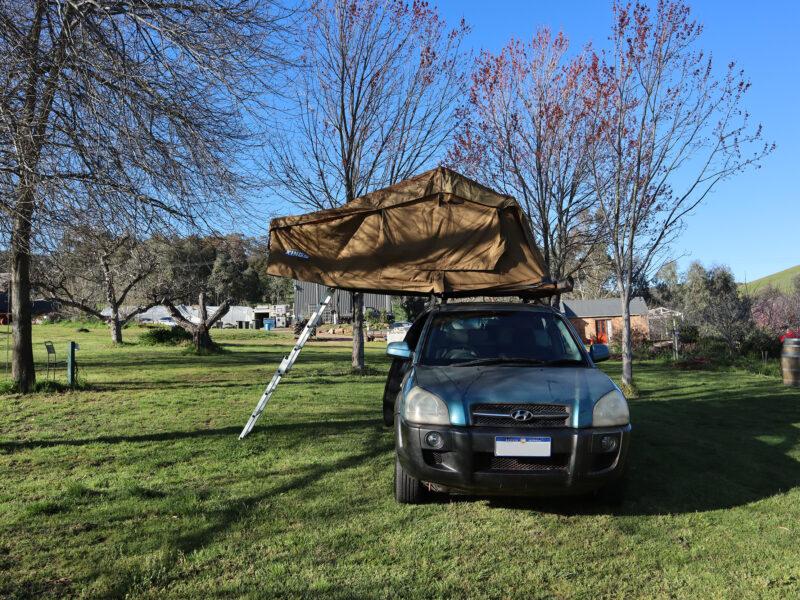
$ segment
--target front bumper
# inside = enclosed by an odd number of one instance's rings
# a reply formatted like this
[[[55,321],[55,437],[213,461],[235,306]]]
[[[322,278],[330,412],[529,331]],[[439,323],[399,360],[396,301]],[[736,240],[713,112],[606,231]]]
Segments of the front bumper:
[[[631,426],[578,429],[569,428],[539,429],[491,427],[419,426],[409,424],[400,418],[396,418],[396,446],[400,462],[410,475],[428,484],[436,491],[510,495],[570,495],[591,492],[619,478],[622,474],[628,450]],[[500,436],[551,437],[551,456],[543,458],[514,458],[494,456],[495,437]],[[432,431],[440,432],[444,443],[438,448],[431,447],[425,440],[426,434]],[[616,441],[614,448],[604,451],[599,441],[605,436],[612,436]]]

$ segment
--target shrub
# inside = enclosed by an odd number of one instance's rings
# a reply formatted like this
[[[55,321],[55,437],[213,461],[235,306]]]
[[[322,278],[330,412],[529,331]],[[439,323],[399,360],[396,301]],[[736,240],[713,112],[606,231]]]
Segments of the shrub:
[[[640,350],[648,348],[652,345],[646,333],[642,329],[636,328],[631,328],[631,347],[635,350]],[[622,330],[621,326],[615,329],[608,345],[610,346],[622,347]],[[594,343],[597,343],[596,338]]]
[[[762,352],[766,351],[769,357],[778,357],[781,353],[782,345],[778,337],[766,330],[758,328],[749,333],[743,342],[741,350],[743,354],[755,354],[760,357]]]
[[[681,341],[686,344],[692,344],[696,343],[699,339],[699,331],[697,326],[688,324],[684,324],[680,327],[680,331],[679,333]]]
[[[724,341],[717,338],[705,337],[699,337],[696,347],[697,353],[703,356],[713,357],[730,356],[730,350],[728,344]]]
[[[140,336],[139,343],[145,345],[179,345],[185,342],[192,340],[192,334],[180,327],[153,327],[148,329],[145,333]]]

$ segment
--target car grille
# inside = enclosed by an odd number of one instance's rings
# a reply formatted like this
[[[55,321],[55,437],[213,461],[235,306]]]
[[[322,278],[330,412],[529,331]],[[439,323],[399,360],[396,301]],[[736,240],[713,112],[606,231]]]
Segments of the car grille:
[[[530,428],[545,427],[549,428],[568,427],[570,422],[569,406],[550,404],[514,404],[487,403],[471,405],[471,421],[473,426],[525,427]],[[534,416],[526,421],[514,419],[511,414],[518,410],[529,411]]]
[[[570,455],[568,454],[558,454],[548,457],[499,457],[489,453],[481,453],[474,454],[474,471],[481,471],[567,471]]]

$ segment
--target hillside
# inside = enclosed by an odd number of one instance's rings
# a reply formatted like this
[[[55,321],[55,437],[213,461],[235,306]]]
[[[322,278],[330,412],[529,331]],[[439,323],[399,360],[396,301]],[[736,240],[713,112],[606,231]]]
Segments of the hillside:
[[[761,278],[745,284],[740,284],[740,290],[746,285],[749,292],[752,293],[765,286],[770,284],[784,292],[791,292],[793,289],[792,279],[800,274],[800,265],[798,265],[787,269]]]

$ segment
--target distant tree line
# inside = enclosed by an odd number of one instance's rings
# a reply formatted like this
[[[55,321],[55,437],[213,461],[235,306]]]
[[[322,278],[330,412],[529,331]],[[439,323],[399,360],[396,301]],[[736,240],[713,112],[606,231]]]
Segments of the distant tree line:
[[[174,236],[154,235],[143,240],[131,235],[121,236],[85,227],[68,228],[51,253],[33,257],[32,282],[37,294],[60,303],[66,310],[97,318],[109,324],[113,343],[122,342],[122,327],[137,315],[156,305],[195,304],[201,296],[212,305],[229,304],[283,303],[291,300],[293,293],[291,281],[266,274],[268,247],[267,239],[233,234],[222,236]]]
[[[743,351],[767,351],[773,358],[778,356],[781,336],[800,330],[800,277],[794,278],[792,291],[785,293],[769,285],[751,294],[746,286],[737,284],[730,269],[724,266],[704,267],[700,262],[693,262],[685,272],[680,273],[674,263],[668,263],[658,273],[648,292],[653,303],[675,310],[683,315],[677,320],[684,341],[695,342],[699,338],[714,339],[724,343],[731,354]]]

